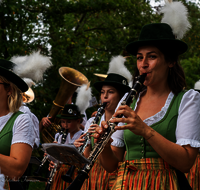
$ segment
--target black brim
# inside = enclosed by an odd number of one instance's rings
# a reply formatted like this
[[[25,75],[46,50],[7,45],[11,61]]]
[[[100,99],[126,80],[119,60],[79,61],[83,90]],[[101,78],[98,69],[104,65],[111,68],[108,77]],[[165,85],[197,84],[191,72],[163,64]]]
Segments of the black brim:
[[[120,83],[109,81],[100,81],[95,83],[94,82],[94,87],[98,92],[102,92],[101,91],[103,85],[107,85],[112,86],[118,90],[124,92],[129,92],[131,88],[128,86],[124,85]]]
[[[28,86],[21,78],[11,71],[8,70],[0,66],[0,75],[4,77],[9,81],[16,85],[22,92],[26,92],[28,90]]]
[[[175,51],[180,55],[186,52],[188,48],[187,44],[182,41],[174,39],[157,39],[153,40],[139,40],[131,43],[126,46],[126,51],[135,56],[137,55],[138,48],[144,46],[148,45],[157,46],[163,46],[167,49],[172,50],[170,51]]]
[[[82,119],[85,115],[82,114],[78,116],[68,116],[60,114],[56,116],[57,118],[64,119]]]

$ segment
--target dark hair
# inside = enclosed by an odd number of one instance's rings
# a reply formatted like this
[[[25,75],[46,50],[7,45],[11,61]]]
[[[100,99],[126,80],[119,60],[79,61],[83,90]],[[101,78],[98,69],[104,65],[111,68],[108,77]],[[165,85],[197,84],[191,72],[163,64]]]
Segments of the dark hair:
[[[167,79],[169,87],[174,94],[176,95],[183,90],[186,86],[185,75],[183,69],[180,64],[179,57],[177,51],[171,51],[162,46],[156,45],[153,46],[157,47],[163,54],[166,62],[175,64],[174,65],[174,66],[170,68],[168,75],[168,79]],[[135,77],[139,75],[139,72],[137,68],[134,75],[133,83],[136,81]],[[143,87],[141,90],[141,91],[145,89],[147,87]]]
[[[174,50],[172,51],[169,50],[164,47],[156,47],[164,54],[165,60],[168,63],[173,63],[174,65],[174,66],[170,68],[168,75],[168,83],[169,87],[175,95],[176,95],[183,90],[186,86],[185,75],[183,69],[180,64],[179,57],[179,56],[178,52]]]

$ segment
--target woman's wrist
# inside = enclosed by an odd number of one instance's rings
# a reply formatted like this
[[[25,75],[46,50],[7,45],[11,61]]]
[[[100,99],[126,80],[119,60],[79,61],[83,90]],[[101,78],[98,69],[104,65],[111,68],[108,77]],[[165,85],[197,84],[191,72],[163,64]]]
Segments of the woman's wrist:
[[[155,130],[150,127],[149,128],[145,134],[144,137],[147,141],[148,140],[154,136],[155,134]]]

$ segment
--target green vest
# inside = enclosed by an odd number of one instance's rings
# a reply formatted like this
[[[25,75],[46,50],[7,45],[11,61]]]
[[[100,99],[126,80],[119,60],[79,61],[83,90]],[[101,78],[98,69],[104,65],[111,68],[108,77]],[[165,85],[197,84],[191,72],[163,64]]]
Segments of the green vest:
[[[7,122],[3,128],[0,132],[0,154],[2,154],[8,156],[10,155],[10,149],[11,145],[12,137],[13,136],[12,131],[14,123],[14,122],[19,115],[23,113],[19,111],[15,113],[14,113]]]
[[[176,131],[177,120],[179,107],[183,95],[184,95],[185,91],[181,91],[176,97],[175,94],[172,100],[164,117],[159,121],[158,122],[151,125],[152,128],[163,136],[167,139],[175,143],[176,141],[175,131]],[[124,139],[126,147],[127,152],[126,156],[126,160],[132,160],[144,158],[160,158],[159,154],[158,154],[148,142],[142,136],[136,135],[129,130],[124,130]],[[132,104],[131,103],[131,108],[134,109],[135,107],[136,101],[135,98]]]

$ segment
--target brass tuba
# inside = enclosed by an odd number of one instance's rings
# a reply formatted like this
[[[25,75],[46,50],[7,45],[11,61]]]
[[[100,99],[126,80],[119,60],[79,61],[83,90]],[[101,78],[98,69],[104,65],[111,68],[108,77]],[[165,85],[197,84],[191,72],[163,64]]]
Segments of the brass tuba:
[[[84,84],[88,84],[88,80],[83,74],[76,70],[72,68],[66,67],[63,67],[59,68],[59,73],[62,78],[61,84],[58,92],[51,108],[49,115],[51,118],[52,125],[46,128],[43,128],[42,132],[41,133],[42,139],[44,143],[51,143],[54,141],[54,137],[57,132],[59,132],[60,128],[60,127],[58,124],[58,120],[56,119],[56,115],[60,113],[63,109],[65,104],[69,101],[70,98],[78,87]]]

